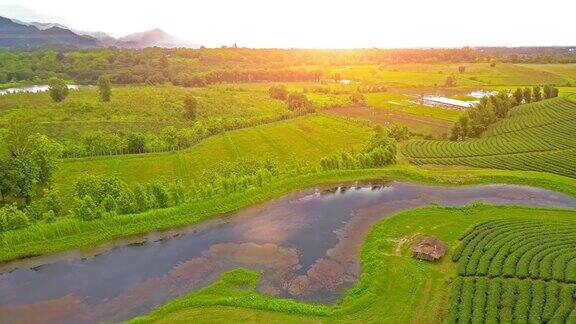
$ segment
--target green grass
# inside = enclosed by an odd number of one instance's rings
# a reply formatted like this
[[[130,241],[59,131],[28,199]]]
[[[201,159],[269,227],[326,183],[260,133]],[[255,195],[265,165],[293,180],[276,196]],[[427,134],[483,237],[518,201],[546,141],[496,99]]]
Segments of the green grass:
[[[96,89],[84,89],[70,92],[69,98],[60,103],[53,103],[47,93],[22,93],[3,96],[0,102],[0,123],[5,122],[12,112],[19,111],[37,118],[44,126],[48,134],[57,137],[74,138],[86,131],[106,129],[112,131],[128,132],[133,131],[158,133],[161,128],[171,125],[183,127],[192,124],[183,116],[183,100],[185,96],[194,96],[198,101],[197,121],[222,118],[231,119],[240,118],[248,120],[262,118],[269,118],[288,114],[289,110],[282,101],[271,99],[266,88],[245,89],[227,85],[215,85],[203,88],[186,88],[171,86],[128,86],[114,87],[112,100],[108,103],[100,103]]]
[[[297,176],[286,175],[265,184],[261,187],[252,187],[247,190],[236,193],[195,200],[172,208],[154,210],[136,215],[122,215],[107,217],[92,221],[84,221],[74,218],[62,218],[52,223],[36,223],[26,228],[3,233],[0,242],[0,262],[28,256],[45,254],[73,248],[89,248],[114,239],[187,225],[196,223],[213,216],[219,215],[271,199],[293,191],[321,184],[367,179],[398,179],[437,184],[454,185],[486,183],[510,183],[536,186],[576,196],[576,180],[551,174],[533,172],[478,170],[458,170],[442,171],[426,170],[409,166],[395,166],[382,169],[359,170],[315,173]]]
[[[371,130],[339,118],[320,115],[316,115],[250,128],[233,131],[211,137],[188,150],[169,153],[130,155],[65,160],[56,176],[56,188],[67,194],[74,182],[85,173],[96,175],[116,175],[128,183],[149,181],[161,177],[171,180],[176,179],[196,180],[201,179],[212,171],[217,171],[223,163],[245,160],[257,160],[270,159],[278,163],[281,169],[290,169],[297,163],[317,164],[322,157],[341,150],[360,149],[367,141],[371,135]]]
[[[535,103],[518,106],[511,111],[510,116],[489,127],[479,139],[472,139],[460,142],[440,141],[414,141],[407,144],[403,151],[410,161],[415,164],[466,165],[485,168],[517,170],[530,170],[550,172],[572,177],[576,177],[576,129],[574,125],[576,106],[575,102],[565,98],[555,98]]]
[[[340,302],[333,306],[308,304],[259,295],[255,290],[258,277],[257,273],[245,270],[234,270],[223,275],[220,280],[203,289],[172,301],[156,309],[148,315],[135,319],[136,323],[184,321],[205,322],[217,322],[234,321],[238,318],[249,318],[252,314],[269,322],[289,321],[294,322],[372,322],[377,323],[440,322],[447,318],[451,283],[455,280],[456,264],[451,261],[449,255],[437,263],[429,263],[411,258],[409,249],[411,240],[418,235],[433,235],[447,242],[450,246],[449,254],[456,248],[460,236],[473,226],[481,222],[505,219],[515,219],[539,221],[559,221],[576,225],[576,211],[565,211],[545,209],[533,209],[509,206],[503,207],[473,205],[462,209],[431,207],[403,212],[381,221],[375,225],[365,240],[360,257],[363,271],[358,283],[348,291]]]
[[[420,87],[443,86],[448,76],[456,77],[457,87],[475,87],[509,85],[536,85],[549,84],[564,85],[568,82],[575,83],[576,77],[576,64],[524,64],[498,63],[492,68],[489,63],[438,64],[432,63],[411,63],[407,64],[388,64],[380,66],[370,65],[359,65],[327,68],[328,74],[339,73],[343,79],[350,79],[366,83],[381,83],[389,86],[408,87]],[[465,73],[459,73],[459,66],[465,66]]]

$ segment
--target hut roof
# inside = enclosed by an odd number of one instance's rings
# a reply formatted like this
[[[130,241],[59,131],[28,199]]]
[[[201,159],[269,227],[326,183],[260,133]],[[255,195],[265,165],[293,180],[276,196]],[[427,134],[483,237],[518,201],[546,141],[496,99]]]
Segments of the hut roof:
[[[434,237],[428,236],[424,236],[417,238],[412,248],[413,255],[420,259],[432,261],[440,259],[446,252],[448,247],[446,243]]]

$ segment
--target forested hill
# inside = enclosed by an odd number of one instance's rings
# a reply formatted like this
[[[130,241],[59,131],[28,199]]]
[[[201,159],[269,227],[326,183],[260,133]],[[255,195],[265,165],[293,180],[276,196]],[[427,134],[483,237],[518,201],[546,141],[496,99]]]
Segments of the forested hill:
[[[419,164],[450,165],[467,165],[476,167],[498,169],[544,171],[576,178],[576,130],[574,124],[576,109],[576,102],[565,98],[555,98],[533,103],[521,105],[513,109],[507,117],[489,127],[483,134],[481,138],[456,142],[452,141],[415,141],[408,144],[405,148],[404,152],[412,163]]]
[[[54,44],[71,46],[76,47],[97,47],[101,45],[99,41],[92,37],[79,35],[67,29],[61,28],[56,26],[43,30],[36,27],[17,23],[5,17],[0,17],[0,47],[35,47]]]

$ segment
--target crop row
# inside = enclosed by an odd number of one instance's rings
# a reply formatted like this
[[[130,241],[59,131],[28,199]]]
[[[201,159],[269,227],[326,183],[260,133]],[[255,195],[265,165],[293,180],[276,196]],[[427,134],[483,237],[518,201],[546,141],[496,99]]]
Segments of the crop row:
[[[492,136],[529,128],[540,125],[553,123],[558,120],[569,118],[574,118],[574,111],[576,108],[576,103],[566,98],[557,98],[519,106],[512,109],[506,119],[500,122],[495,124],[484,133],[485,136]]]
[[[559,122],[554,125],[550,125],[518,132],[513,135],[499,136],[466,141],[462,142],[440,141],[422,141],[412,142],[407,145],[405,151],[410,158],[442,158],[471,157],[495,155],[538,152],[576,148],[576,134],[573,126],[575,121],[568,120]]]
[[[476,227],[464,237],[461,243],[452,254],[453,261],[458,262],[458,275],[465,276],[510,277],[540,279],[571,283],[576,283],[576,226],[564,223],[533,221],[535,220],[505,220],[497,222],[493,221],[482,224]]]
[[[439,165],[466,165],[474,167],[507,170],[518,170],[548,172],[566,176],[576,178],[576,149],[570,149],[566,150],[505,155],[471,157],[457,158],[430,158],[408,159],[413,163],[424,165],[428,164]]]
[[[574,301],[576,290],[576,284],[563,284],[556,282],[547,282],[540,280],[530,280],[476,277],[457,277],[452,286],[448,318],[446,323],[576,323],[576,310],[574,306]]]
[[[576,177],[576,126],[576,103],[568,99],[558,98],[532,104],[522,105],[514,108],[509,117],[493,125],[484,133],[482,138],[466,140],[461,142],[445,141],[414,141],[407,144],[403,150],[409,161],[416,164],[457,165],[466,165],[483,168],[539,171],[550,172],[572,177]]]

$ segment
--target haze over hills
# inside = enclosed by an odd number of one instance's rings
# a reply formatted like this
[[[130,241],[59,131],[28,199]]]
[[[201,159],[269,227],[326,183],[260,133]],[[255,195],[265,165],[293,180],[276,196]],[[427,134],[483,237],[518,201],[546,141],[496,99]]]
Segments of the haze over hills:
[[[0,47],[32,47],[48,45],[64,45],[83,48],[90,47],[108,47],[113,46],[125,48],[141,48],[158,46],[167,48],[182,47],[187,47],[192,48],[199,47],[199,45],[182,41],[174,37],[159,29],[154,29],[147,31],[131,34],[125,36],[117,39],[103,32],[78,31],[57,23],[23,22],[19,20],[2,17],[0,17]]]
[[[45,29],[41,29],[33,25],[26,25],[15,22],[8,18],[0,17],[0,47],[32,47],[53,44],[57,44],[68,45],[78,47],[96,47],[100,46],[100,42],[95,38],[87,36],[79,35],[67,29],[56,26],[50,26]]]

